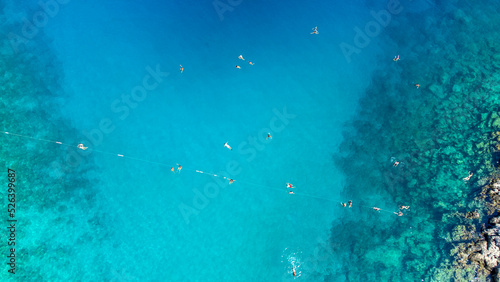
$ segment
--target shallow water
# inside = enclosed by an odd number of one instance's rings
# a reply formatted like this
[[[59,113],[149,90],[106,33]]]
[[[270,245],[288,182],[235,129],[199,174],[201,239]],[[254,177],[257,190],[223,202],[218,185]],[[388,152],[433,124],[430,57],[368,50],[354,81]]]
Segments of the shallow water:
[[[462,3],[440,5],[427,1],[401,3],[401,12],[392,14],[386,27],[380,26],[362,46],[356,44],[356,27],[370,31],[374,16],[389,6],[360,0],[347,4],[322,2],[277,4],[241,1],[222,14],[210,3],[187,2],[166,4],[154,1],[131,3],[89,1],[63,3],[36,35],[13,51],[11,42],[3,41],[3,70],[21,77],[17,80],[4,73],[3,130],[39,139],[2,135],[2,166],[17,168],[23,190],[19,194],[20,241],[18,273],[12,276],[3,270],[1,276],[20,280],[175,281],[203,281],[292,280],[292,263],[299,278],[311,281],[406,281],[446,277],[433,268],[448,259],[452,243],[446,237],[458,220],[443,215],[472,208],[466,201],[478,180],[492,172],[477,163],[484,158],[465,149],[468,143],[479,143],[485,135],[476,130],[482,114],[497,102],[491,96],[480,106],[474,100],[484,98],[471,77],[482,71],[463,71],[474,50],[466,44],[475,40],[463,33],[473,29],[472,21],[478,14]],[[4,7],[2,34],[22,33],[22,18],[32,18],[41,8],[33,1],[21,6],[6,1]],[[462,85],[447,96],[436,93],[432,85]],[[340,46],[358,46],[359,52],[345,57]],[[402,218],[393,214],[401,204],[412,206]],[[474,89],[477,97],[459,100],[459,94]],[[460,179],[475,168],[475,178],[465,183]],[[287,194],[286,182],[293,183],[295,195]],[[485,11],[479,25],[493,20]],[[353,200],[353,208],[343,208],[339,203]],[[146,92],[136,92],[146,79],[148,86]],[[85,152],[74,147],[80,142],[90,148]],[[179,174],[169,171],[179,163],[183,168]],[[449,125],[458,123],[454,135],[450,135]],[[231,152],[222,146],[226,141],[234,148]],[[453,49],[446,43],[457,36]],[[40,139],[61,141],[63,146]],[[319,35],[309,34],[318,25]],[[464,62],[455,63],[459,53]],[[439,76],[441,67],[448,78]],[[231,186],[224,177],[235,179]],[[400,53],[399,63],[391,60]],[[392,157],[401,164],[393,167]]]

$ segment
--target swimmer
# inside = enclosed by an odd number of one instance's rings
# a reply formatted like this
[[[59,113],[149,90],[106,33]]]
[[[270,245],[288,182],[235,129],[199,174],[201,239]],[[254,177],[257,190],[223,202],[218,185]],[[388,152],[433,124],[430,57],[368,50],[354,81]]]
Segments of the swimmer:
[[[317,30],[317,26],[311,30],[313,30],[314,31],[310,33],[312,34],[319,34]]]
[[[232,149],[228,144],[228,143],[227,141],[224,145],[224,147],[228,148],[229,150],[233,150]]]
[[[231,184],[235,181],[232,179],[231,179],[229,180],[229,184]]]
[[[409,206],[401,206],[400,210],[401,209],[408,209],[411,207]]]
[[[180,65],[180,73],[184,72],[183,71],[183,67],[184,66]]]
[[[272,139],[272,137],[270,133],[269,132],[266,138],[266,141],[268,139]]]
[[[174,167],[171,167],[170,171],[171,170],[173,172],[175,172]]]
[[[254,65],[254,63],[250,61],[248,62],[250,65]]]
[[[349,202],[349,208],[353,207],[352,206],[352,200],[349,200],[348,204]]]
[[[344,207],[346,207],[346,203],[342,203],[340,204]]]
[[[78,143],[78,148],[84,150],[88,149],[88,147],[84,147],[84,146],[81,142],[79,145]]]
[[[465,181],[471,180],[470,179],[473,175],[474,174],[469,171],[469,173],[468,177],[463,178],[464,182]]]
[[[374,207],[372,208],[376,211],[380,211],[380,208]]]
[[[238,58],[238,59],[245,60],[242,56],[243,55],[239,55]]]
[[[400,60],[399,55],[398,55],[394,57],[393,61],[397,62],[398,61]]]
[[[403,214],[400,210],[399,212],[395,212],[393,213],[399,216],[403,216]]]
[[[293,276],[296,276],[295,267],[293,263],[292,264],[292,270]]]
[[[177,163],[178,167],[177,170],[180,174],[180,172],[182,168],[182,166],[178,164]]]
[[[295,194],[293,193],[295,192],[292,191],[288,192],[288,194]]]
[[[397,160],[396,162],[394,162],[393,166],[396,167],[400,164],[399,163]]]
[[[287,188],[296,188],[290,183],[286,183]]]
[[[236,65],[237,70],[238,69],[240,69],[242,68],[238,65]]]
[[[420,85],[418,83],[414,85],[417,87],[415,88],[419,89]]]

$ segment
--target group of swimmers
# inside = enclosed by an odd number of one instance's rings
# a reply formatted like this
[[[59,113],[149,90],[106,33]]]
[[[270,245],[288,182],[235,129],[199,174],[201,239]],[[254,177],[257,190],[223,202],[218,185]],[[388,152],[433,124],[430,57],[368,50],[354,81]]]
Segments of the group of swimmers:
[[[403,216],[402,210],[404,209],[408,209],[411,207],[409,206],[401,206],[398,212],[395,212],[393,213],[399,216]],[[346,203],[341,202],[340,204],[344,207],[347,207],[347,204],[350,209],[352,206],[352,200],[350,200]],[[377,207],[371,207],[376,211],[380,211],[381,209]]]
[[[245,60],[242,55],[240,55],[239,54],[238,59],[240,59],[244,61]],[[249,66],[250,65],[254,65],[254,63],[250,61],[248,61]],[[238,65],[236,65],[237,70],[238,69],[240,69],[242,68]]]
[[[177,172],[179,172],[179,174],[182,168],[182,166],[178,164],[175,165],[179,166],[177,168]],[[170,170],[173,172],[175,172],[174,166],[173,168],[172,166]]]
[[[352,200],[349,200],[348,203],[349,206],[347,207],[351,208],[352,206]],[[348,206],[347,205],[347,203],[342,203],[341,201],[341,205],[344,207]]]
[[[402,210],[405,209],[409,210],[410,206],[401,206],[398,212],[395,212],[393,213],[399,216],[403,216]]]
[[[317,26],[311,29],[314,30],[310,33],[313,34],[319,34],[317,27]],[[183,73],[184,68],[182,67],[184,66],[180,65],[180,73]],[[245,60],[242,55],[239,55],[238,58],[239,59],[243,60],[244,62]],[[255,64],[251,61],[248,61],[248,64],[253,66]],[[242,68],[238,65],[236,65],[237,70]],[[398,58],[397,60],[399,60],[399,55]],[[396,57],[395,60],[396,62]]]

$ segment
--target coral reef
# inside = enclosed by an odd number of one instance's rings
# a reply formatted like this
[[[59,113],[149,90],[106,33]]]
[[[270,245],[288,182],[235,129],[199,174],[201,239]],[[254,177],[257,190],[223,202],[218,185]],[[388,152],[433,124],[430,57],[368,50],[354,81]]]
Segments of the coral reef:
[[[22,243],[15,246],[18,265],[18,271],[15,275],[16,281],[62,281],[93,280],[101,271],[103,261],[97,262],[98,255],[82,255],[82,248],[97,248],[105,241],[107,231],[103,228],[107,220],[96,200],[98,193],[95,187],[98,183],[93,169],[94,165],[91,157],[82,158],[80,164],[73,164],[68,161],[69,152],[76,149],[5,134],[4,131],[45,139],[60,137],[66,142],[77,144],[76,138],[79,134],[61,116],[56,99],[62,95],[58,74],[62,72],[41,33],[28,43],[36,48],[14,53],[10,44],[7,34],[15,23],[3,13],[7,9],[2,1],[0,5],[0,34],[3,35],[0,41],[0,90],[2,94],[0,101],[0,117],[2,130],[0,152],[0,165],[6,172],[8,167],[16,170],[16,217],[18,221],[17,240]],[[0,280],[5,281],[12,279],[7,271],[1,271]],[[3,255],[8,253],[6,244],[1,244],[0,251]]]
[[[499,47],[497,31],[491,28],[500,22],[491,5],[474,3],[474,8],[466,9],[472,5],[461,0],[450,3],[437,4],[432,16],[421,20],[423,14],[409,13],[387,27],[386,41],[393,42],[403,60],[394,62],[387,58],[373,77],[371,85],[361,100],[358,115],[346,128],[339,153],[333,157],[337,165],[347,176],[344,192],[346,198],[365,199],[360,203],[368,207],[372,200],[385,201],[385,205],[395,210],[402,205],[412,206],[401,218],[374,214],[343,218],[333,222],[331,247],[344,261],[344,265],[359,265],[364,267],[349,272],[345,278],[349,281],[454,281],[497,279],[491,273],[497,271],[499,251],[496,225],[499,220],[495,217],[479,232],[481,221],[498,211],[498,183],[486,185],[498,171],[498,158],[500,146],[500,105]],[[484,193],[491,201],[487,203],[476,196],[481,187],[489,187]],[[348,248],[334,243],[349,238],[352,243]],[[329,274],[342,275],[342,270],[330,267]],[[391,164],[395,161],[401,163],[396,168]],[[371,230],[371,237],[361,230]]]

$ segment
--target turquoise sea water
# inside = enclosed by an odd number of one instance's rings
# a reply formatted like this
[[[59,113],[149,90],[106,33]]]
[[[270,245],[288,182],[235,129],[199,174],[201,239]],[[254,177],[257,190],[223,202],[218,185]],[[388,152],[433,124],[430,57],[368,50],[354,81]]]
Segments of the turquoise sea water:
[[[465,209],[464,196],[475,186],[459,180],[474,166],[463,166],[475,156],[465,155],[448,169],[457,171],[456,188],[464,191],[442,200],[427,198],[425,171],[435,169],[411,162],[426,154],[439,154],[442,136],[425,123],[440,117],[434,104],[442,103],[430,93],[431,82],[440,80],[430,64],[455,31],[459,37],[454,51],[456,55],[475,52],[464,43],[472,40],[462,33],[478,15],[470,12],[473,6],[460,3],[441,4],[430,1],[374,2],[370,1],[332,2],[322,1],[275,3],[242,0],[206,2],[115,1],[49,2],[44,8],[35,0],[20,5],[10,1],[2,1],[2,130],[23,136],[2,134],[2,167],[17,169],[19,187],[17,273],[13,275],[2,269],[1,278],[22,281],[287,281],[300,278],[310,281],[414,281],[439,277],[432,268],[449,259],[450,242],[446,238],[453,220],[439,230],[442,214]],[[403,218],[393,214],[401,204],[413,207]],[[461,69],[464,65],[450,66],[451,56],[441,58],[447,69]],[[447,174],[435,181],[449,189]],[[372,35],[364,39],[357,36],[357,27]],[[293,183],[295,195],[289,195],[285,183]],[[39,25],[35,32],[27,26],[26,19]],[[169,171],[179,163],[183,168],[179,174]],[[79,142],[90,148],[84,152],[75,147]],[[420,149],[409,152],[410,140]],[[339,204],[353,200],[350,210]],[[478,25],[492,20],[485,14]],[[346,56],[346,46],[357,50]],[[397,167],[391,167],[396,159],[402,163]],[[316,25],[320,34],[310,34]],[[447,27],[438,26],[446,18]],[[435,30],[452,34],[433,34]],[[485,177],[489,171],[475,173]],[[227,177],[236,180],[230,186]],[[391,59],[400,54],[398,63]],[[468,127],[459,132],[475,131]],[[232,151],[222,145],[227,141]]]

